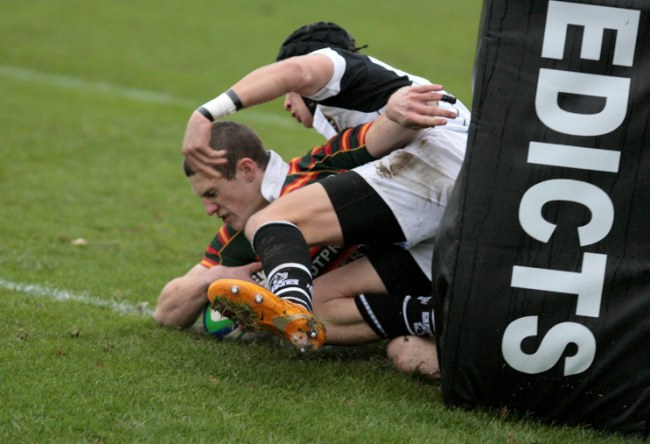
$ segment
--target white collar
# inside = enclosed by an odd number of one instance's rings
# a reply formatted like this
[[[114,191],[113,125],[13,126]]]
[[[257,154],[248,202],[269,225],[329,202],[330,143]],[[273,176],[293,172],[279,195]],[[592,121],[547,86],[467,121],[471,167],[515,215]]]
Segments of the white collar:
[[[263,198],[270,202],[272,202],[279,197],[289,171],[289,164],[284,161],[281,156],[269,149],[270,158],[267,166],[265,170],[261,186],[261,193]]]

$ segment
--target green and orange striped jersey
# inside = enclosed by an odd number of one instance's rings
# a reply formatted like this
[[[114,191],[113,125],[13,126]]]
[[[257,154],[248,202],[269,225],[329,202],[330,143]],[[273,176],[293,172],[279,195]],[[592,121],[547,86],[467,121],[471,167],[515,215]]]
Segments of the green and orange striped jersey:
[[[365,163],[375,160],[368,152],[365,145],[365,137],[372,123],[367,123],[344,131],[340,134],[330,139],[326,144],[315,147],[303,156],[291,159],[289,163],[289,170],[279,196],[286,194],[294,190],[323,179],[332,175],[347,171]],[[248,264],[258,260],[249,242],[243,232],[237,231],[227,225],[223,225],[206,248],[201,265],[211,267],[216,265],[237,266]],[[315,277],[341,265],[355,259],[361,255],[355,246],[329,246],[310,248],[312,260],[312,271]]]

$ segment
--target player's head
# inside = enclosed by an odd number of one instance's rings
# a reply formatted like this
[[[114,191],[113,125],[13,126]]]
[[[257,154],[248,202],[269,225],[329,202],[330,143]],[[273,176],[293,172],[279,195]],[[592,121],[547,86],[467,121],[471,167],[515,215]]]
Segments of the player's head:
[[[295,56],[300,56],[324,48],[338,48],[353,52],[358,52],[355,39],[347,30],[335,23],[321,21],[300,27],[285,39],[275,60],[280,61]],[[317,105],[314,101],[296,94],[289,94],[285,99],[284,106],[285,110],[291,113],[296,120],[307,128],[311,128],[313,123],[313,116]]]
[[[283,104],[285,111],[289,112],[296,121],[307,128],[313,128],[313,122],[314,114],[317,104],[316,102],[307,98],[303,97],[299,94],[294,92],[290,92],[285,95],[285,98]]]
[[[259,137],[253,130],[245,125],[231,121],[217,121],[212,124],[212,131],[209,144],[212,149],[226,151],[227,164],[215,166],[215,170],[220,173],[222,177],[211,177],[194,171],[185,159],[183,165],[184,171],[189,180],[195,195],[200,198],[207,215],[215,215],[237,230],[243,230],[249,217],[268,204],[261,194],[261,185],[265,170],[270,158],[269,153],[265,150]]]
[[[235,177],[238,163],[242,158],[250,158],[264,171],[269,160],[269,153],[263,146],[262,142],[256,132],[246,125],[233,121],[221,121],[217,120],[212,125],[211,135],[209,143],[209,147],[215,150],[226,150],[226,155],[227,163],[223,165],[218,165],[214,166],[215,170],[221,174],[226,179],[231,180]],[[197,174],[185,160],[183,164],[184,171],[187,177]]]
[[[292,33],[282,44],[276,60],[280,61],[290,57],[304,55],[319,49],[331,47],[332,48],[338,48],[353,52],[357,52],[360,48],[357,48],[355,39],[349,32],[342,27],[332,22],[315,22],[301,27]]]

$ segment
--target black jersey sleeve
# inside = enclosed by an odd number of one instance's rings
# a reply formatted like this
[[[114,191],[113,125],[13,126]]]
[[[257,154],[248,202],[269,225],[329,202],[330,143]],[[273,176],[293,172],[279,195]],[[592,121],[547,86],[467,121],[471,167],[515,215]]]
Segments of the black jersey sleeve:
[[[385,106],[390,96],[398,89],[412,84],[410,80],[406,75],[401,76],[389,69],[372,61],[368,56],[336,48],[331,48],[344,58],[346,62],[346,68],[341,80],[340,91],[338,95],[319,101],[324,105],[365,112],[374,112]]]

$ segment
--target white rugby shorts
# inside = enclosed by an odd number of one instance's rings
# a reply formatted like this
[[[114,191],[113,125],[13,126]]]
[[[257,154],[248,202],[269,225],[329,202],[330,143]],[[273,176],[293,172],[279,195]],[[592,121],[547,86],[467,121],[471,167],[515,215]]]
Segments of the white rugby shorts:
[[[424,273],[431,279],[431,264],[433,252],[433,242],[450,195],[460,170],[465,154],[467,139],[467,129],[462,127],[454,128],[436,127],[426,129],[409,145],[373,162],[358,167],[353,170],[365,179],[368,184],[376,191],[389,207],[401,227],[406,239],[403,246],[408,249]]]

